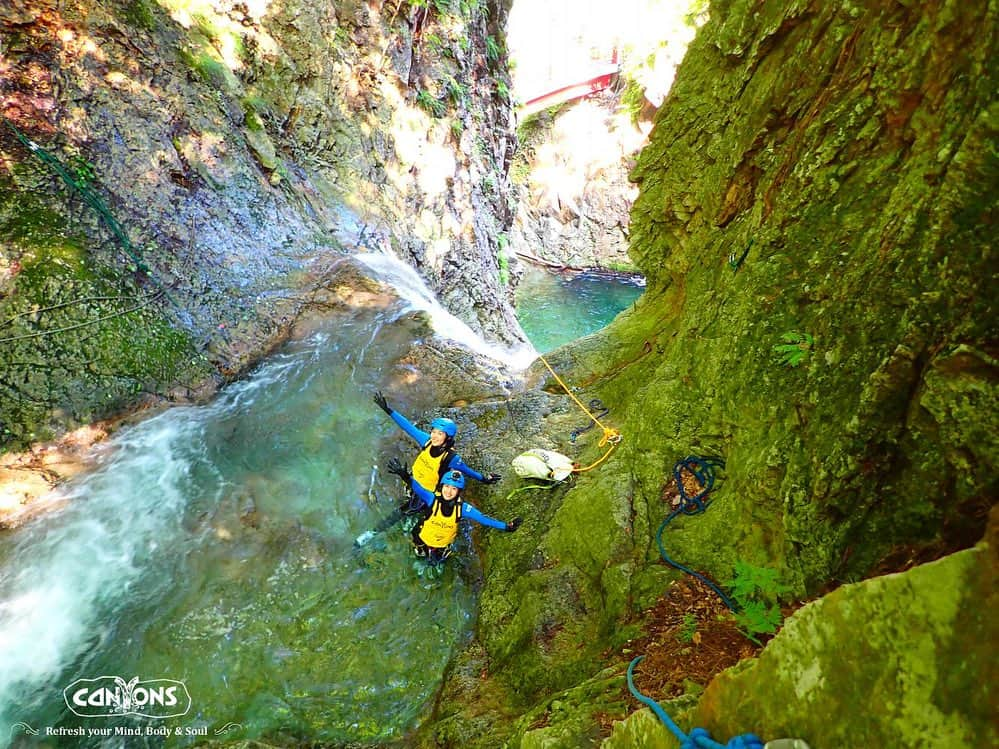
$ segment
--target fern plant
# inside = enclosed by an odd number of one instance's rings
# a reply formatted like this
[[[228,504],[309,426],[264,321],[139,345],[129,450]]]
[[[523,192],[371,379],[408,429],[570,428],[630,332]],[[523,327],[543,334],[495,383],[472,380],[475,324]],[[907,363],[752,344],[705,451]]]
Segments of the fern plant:
[[[442,52],[446,46],[443,39],[438,33],[428,33],[423,35],[422,39],[429,49],[435,52]]]
[[[814,338],[811,334],[789,331],[781,335],[782,344],[777,344],[773,348],[781,363],[786,366],[793,367],[799,366],[812,349]]]
[[[449,75],[444,78],[444,89],[448,97],[457,105],[462,103],[467,96],[467,89],[452,76]]]
[[[421,89],[417,95],[417,101],[418,105],[435,118],[439,119],[444,116],[447,110],[446,104],[432,95],[429,91]]]
[[[756,635],[767,635],[776,633],[782,620],[782,615],[777,602],[778,596],[787,591],[787,587],[778,582],[776,571],[769,568],[755,566],[745,562],[739,561],[734,565],[734,577],[724,583],[738,607],[738,611],[734,615],[736,621],[744,635],[755,643],[761,644]]]
[[[497,62],[499,60],[501,51],[498,43],[493,36],[488,36],[485,43],[486,49],[486,56],[489,61],[493,63]]]
[[[684,614],[682,625],[676,636],[680,642],[686,643],[690,643],[694,640],[697,633],[697,617],[692,613],[688,612]]]

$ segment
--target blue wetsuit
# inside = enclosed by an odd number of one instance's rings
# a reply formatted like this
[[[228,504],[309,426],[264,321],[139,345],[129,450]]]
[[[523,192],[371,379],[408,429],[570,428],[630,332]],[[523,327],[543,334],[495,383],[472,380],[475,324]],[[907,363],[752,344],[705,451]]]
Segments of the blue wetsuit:
[[[416,427],[401,414],[393,409],[389,415],[400,428],[423,448],[429,443],[430,434]],[[451,451],[450,456],[440,467],[439,476],[444,474],[448,470],[457,470],[469,477],[482,483],[486,478],[483,474],[466,465],[458,454]],[[422,488],[431,490],[435,487],[423,486]]]
[[[508,530],[508,524],[484,514],[473,505],[463,501],[461,503],[461,519],[466,519],[473,520],[479,524],[501,530]],[[419,498],[429,509],[433,507],[434,502],[438,497],[437,493],[428,491],[418,484],[415,479],[411,479],[410,486],[415,496]]]
[[[422,519],[412,528],[411,533],[415,553],[433,565],[441,563],[450,555],[458,525],[462,520],[469,519],[486,526],[501,530],[509,530],[508,524],[485,515],[472,505],[463,501],[456,502],[445,500],[439,491],[431,492],[423,488],[415,479],[410,479],[410,487],[414,496],[425,505]],[[424,535],[424,524],[432,524],[444,520],[446,532],[434,538],[434,531],[429,538]]]

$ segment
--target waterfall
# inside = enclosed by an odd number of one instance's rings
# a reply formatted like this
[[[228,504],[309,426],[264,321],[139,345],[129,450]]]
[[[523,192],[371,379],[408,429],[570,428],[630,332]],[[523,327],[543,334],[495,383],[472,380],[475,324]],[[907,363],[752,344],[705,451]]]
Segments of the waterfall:
[[[438,335],[460,344],[477,353],[503,363],[515,371],[523,370],[537,358],[537,351],[529,344],[508,349],[485,341],[466,324],[444,309],[415,270],[389,253],[359,253],[354,256],[374,273],[376,278],[391,286],[408,305],[408,309],[424,311],[430,316],[433,328]]]

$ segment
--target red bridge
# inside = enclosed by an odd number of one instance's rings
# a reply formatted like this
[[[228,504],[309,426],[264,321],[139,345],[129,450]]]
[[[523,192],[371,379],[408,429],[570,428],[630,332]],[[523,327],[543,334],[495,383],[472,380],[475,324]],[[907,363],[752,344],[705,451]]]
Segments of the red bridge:
[[[594,75],[584,80],[564,85],[532,98],[523,103],[518,109],[519,117],[525,117],[553,106],[585,97],[607,89],[611,86],[619,74],[620,66],[615,62],[605,64],[597,68]]]
[[[518,115],[522,118],[556,105],[583,98],[610,88],[615,83],[620,71],[617,47],[608,50],[605,48],[603,55],[609,52],[610,62],[583,60],[579,58],[560,60],[562,64],[557,66],[550,61],[548,67],[549,79],[538,86],[545,92],[531,96],[518,107]]]

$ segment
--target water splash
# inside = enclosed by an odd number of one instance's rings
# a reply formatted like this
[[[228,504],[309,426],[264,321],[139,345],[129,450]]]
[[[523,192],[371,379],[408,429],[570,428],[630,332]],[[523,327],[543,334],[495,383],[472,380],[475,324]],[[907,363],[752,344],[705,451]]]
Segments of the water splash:
[[[102,469],[65,491],[68,502],[59,516],[43,518],[18,532],[0,560],[0,725],[14,719],[13,710],[30,710],[27,697],[32,687],[62,671],[90,645],[107,637],[103,623],[114,600],[125,594],[142,596],[140,576],[154,564],[162,548],[174,541],[180,529],[178,516],[186,501],[189,472],[188,446],[198,441],[199,425],[187,419],[183,408],[152,418],[105,449]]]
[[[66,716],[61,691],[71,680],[102,675],[179,679],[191,686],[195,712],[218,725],[233,721],[244,726],[241,738],[259,738],[286,731],[331,742],[390,740],[412,725],[434,692],[452,648],[468,631],[475,590],[454,570],[432,585],[413,573],[409,540],[402,531],[380,534],[379,542],[355,552],[352,540],[395,509],[399,485],[372,468],[380,441],[398,432],[370,400],[384,367],[409,347],[406,327],[387,324],[383,310],[362,309],[274,355],[246,380],[229,386],[208,406],[174,408],[115,435],[100,451],[98,469],[66,486],[63,508],[0,538],[0,746],[14,721],[57,726]],[[361,366],[357,342],[367,341]]]
[[[427,287],[424,281],[413,268],[388,253],[360,253],[354,256],[373,272],[377,278],[393,287],[403,300],[407,302],[410,310],[425,311],[430,317],[433,328],[438,335],[458,343],[479,354],[500,362],[517,371],[525,370],[537,357],[537,351],[529,344],[508,349],[485,341],[466,324],[446,310]]]

